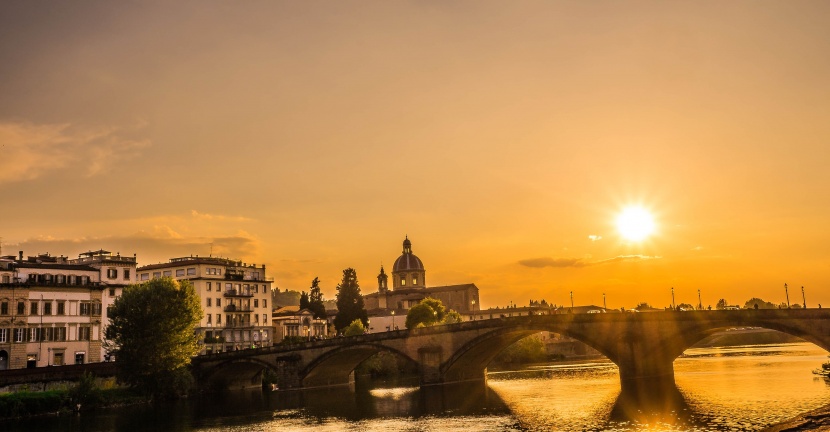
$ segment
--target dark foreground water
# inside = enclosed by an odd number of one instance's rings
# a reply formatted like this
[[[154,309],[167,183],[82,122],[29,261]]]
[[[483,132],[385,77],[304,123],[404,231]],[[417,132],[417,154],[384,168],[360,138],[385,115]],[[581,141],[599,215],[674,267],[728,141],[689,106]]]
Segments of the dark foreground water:
[[[327,431],[546,431],[550,430],[675,431],[713,431],[756,430],[830,403],[830,383],[813,375],[811,371],[826,360],[827,352],[807,343],[694,349],[675,361],[676,387],[621,393],[617,368],[608,362],[540,366],[521,371],[490,373],[487,383],[426,388],[401,385],[371,388],[359,385],[355,388],[298,392],[251,392],[211,395],[167,405],[130,407],[64,417],[32,419],[13,423],[0,423],[0,429],[25,432],[60,430],[71,431],[282,431],[304,430]]]

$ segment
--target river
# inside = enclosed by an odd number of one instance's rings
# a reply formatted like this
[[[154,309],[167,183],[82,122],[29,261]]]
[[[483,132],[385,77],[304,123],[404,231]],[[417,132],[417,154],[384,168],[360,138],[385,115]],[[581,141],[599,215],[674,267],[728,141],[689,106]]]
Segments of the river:
[[[815,376],[810,372],[826,360],[827,352],[809,343],[690,349],[674,362],[676,387],[660,390],[659,395],[651,391],[639,394],[621,393],[617,367],[606,361],[542,365],[519,371],[489,373],[487,383],[425,388],[405,384],[380,386],[359,385],[354,389],[345,388],[298,392],[246,392],[207,395],[175,403],[105,410],[73,416],[38,418],[3,424],[6,430],[26,432],[57,430],[93,432],[106,431],[315,431],[545,431],[553,430],[652,431],[711,431],[758,430],[801,413],[830,404],[830,382]]]

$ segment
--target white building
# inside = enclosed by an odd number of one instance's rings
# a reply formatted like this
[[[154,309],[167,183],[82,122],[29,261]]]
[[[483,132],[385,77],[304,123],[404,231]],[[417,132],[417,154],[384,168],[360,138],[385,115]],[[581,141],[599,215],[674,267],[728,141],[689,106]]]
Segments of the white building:
[[[204,315],[196,330],[200,337],[202,354],[271,345],[273,329],[270,322],[271,310],[268,305],[271,295],[272,280],[266,277],[265,266],[250,265],[229,259],[197,256],[193,257],[172,258],[169,263],[143,266],[137,269],[139,282],[162,277],[170,277],[177,280],[190,280],[199,298]]]
[[[108,323],[107,308],[121,292],[123,287],[135,281],[136,258],[113,255],[106,250],[81,253],[78,259],[69,259],[63,256],[56,257],[45,254],[24,259],[22,250],[18,257],[12,256],[0,257],[0,369],[10,369],[103,361],[106,357],[103,342],[103,330]]]
[[[302,309],[298,306],[286,306],[274,310],[272,314],[272,321],[274,329],[274,343],[278,343],[289,337],[300,337],[304,339],[325,338],[328,334],[328,321],[325,319],[315,319],[312,312],[307,309]]]

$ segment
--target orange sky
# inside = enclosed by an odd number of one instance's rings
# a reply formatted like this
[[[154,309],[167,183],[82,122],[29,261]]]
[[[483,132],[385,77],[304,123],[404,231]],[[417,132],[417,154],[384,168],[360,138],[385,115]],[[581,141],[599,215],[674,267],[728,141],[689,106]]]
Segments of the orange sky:
[[[790,283],[790,302],[801,302],[800,286],[806,287],[808,306],[830,305],[830,169],[830,3],[822,1],[754,2],[433,2],[52,2],[7,1],[0,4],[0,227],[4,254],[76,254],[97,247],[137,256],[143,265],[178,256],[215,254],[267,265],[279,288],[306,289],[316,275],[330,299],[344,267],[355,267],[364,293],[374,292],[379,264],[392,265],[407,233],[426,267],[428,285],[476,282],[484,307],[541,299],[563,305],[573,290],[576,304],[601,304],[604,291],[610,307],[633,307],[639,300],[666,307],[674,286],[678,302],[696,303],[699,288],[706,306],[722,298],[738,304],[754,296],[778,303],[785,300],[783,283]],[[623,242],[613,225],[617,213],[635,203],[653,212],[659,231],[642,243]]]

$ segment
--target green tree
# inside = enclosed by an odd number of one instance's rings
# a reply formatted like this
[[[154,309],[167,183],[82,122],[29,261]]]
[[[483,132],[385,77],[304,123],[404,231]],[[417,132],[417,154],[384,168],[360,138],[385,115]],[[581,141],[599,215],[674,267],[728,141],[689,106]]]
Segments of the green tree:
[[[775,309],[776,305],[771,302],[767,302],[759,298],[751,298],[745,302],[744,307],[746,309],[754,309],[756,304],[758,309]]]
[[[368,327],[368,315],[365,309],[364,302],[360,289],[355,270],[352,268],[343,269],[343,278],[337,288],[337,295],[336,293],[338,314],[334,319],[334,325],[337,332],[340,332],[357,319],[361,321],[364,327]]]
[[[310,305],[309,296],[304,290],[301,294],[299,302],[299,308],[302,309],[310,309]]]
[[[366,328],[363,323],[360,319],[356,319],[350,323],[343,331],[344,336],[352,336],[361,335],[365,333]]]
[[[446,314],[443,321],[444,324],[448,324],[461,323],[462,321],[462,316],[457,312],[453,310],[449,310]]]
[[[190,281],[176,281],[168,277],[128,286],[124,289],[122,295],[116,299],[109,311],[110,322],[105,331],[107,349],[117,356],[117,372],[119,380],[155,398],[176,396],[187,390],[192,383],[192,377],[188,370],[191,357],[199,352],[198,337],[193,328],[201,321],[202,314],[199,299]]]
[[[301,292],[285,289],[284,291],[280,291],[277,287],[277,289],[272,290],[272,304],[274,308],[285,306],[291,306],[298,305],[300,300]]]
[[[457,312],[450,310],[448,312],[442,302],[438,299],[427,297],[413,307],[408,311],[405,324],[408,329],[416,328],[420,326],[428,326],[440,324],[447,324],[461,322],[461,316]]]
[[[634,308],[641,311],[647,310],[651,310],[654,309],[653,307],[646,302],[641,302]]]
[[[319,286],[319,278],[315,277],[310,288],[309,297],[309,304],[308,308],[313,314],[314,318],[319,319],[327,319],[326,308],[324,302],[323,295]]]
[[[505,364],[528,363],[544,361],[547,357],[544,343],[538,335],[533,335],[522,339],[509,346],[496,356],[493,361],[497,364]]]
[[[694,306],[688,303],[681,303],[677,305],[678,310],[682,309],[683,310],[693,310],[695,309]]]
[[[721,310],[725,309],[728,305],[728,303],[725,299],[720,299],[717,303],[716,305],[716,309]]]

